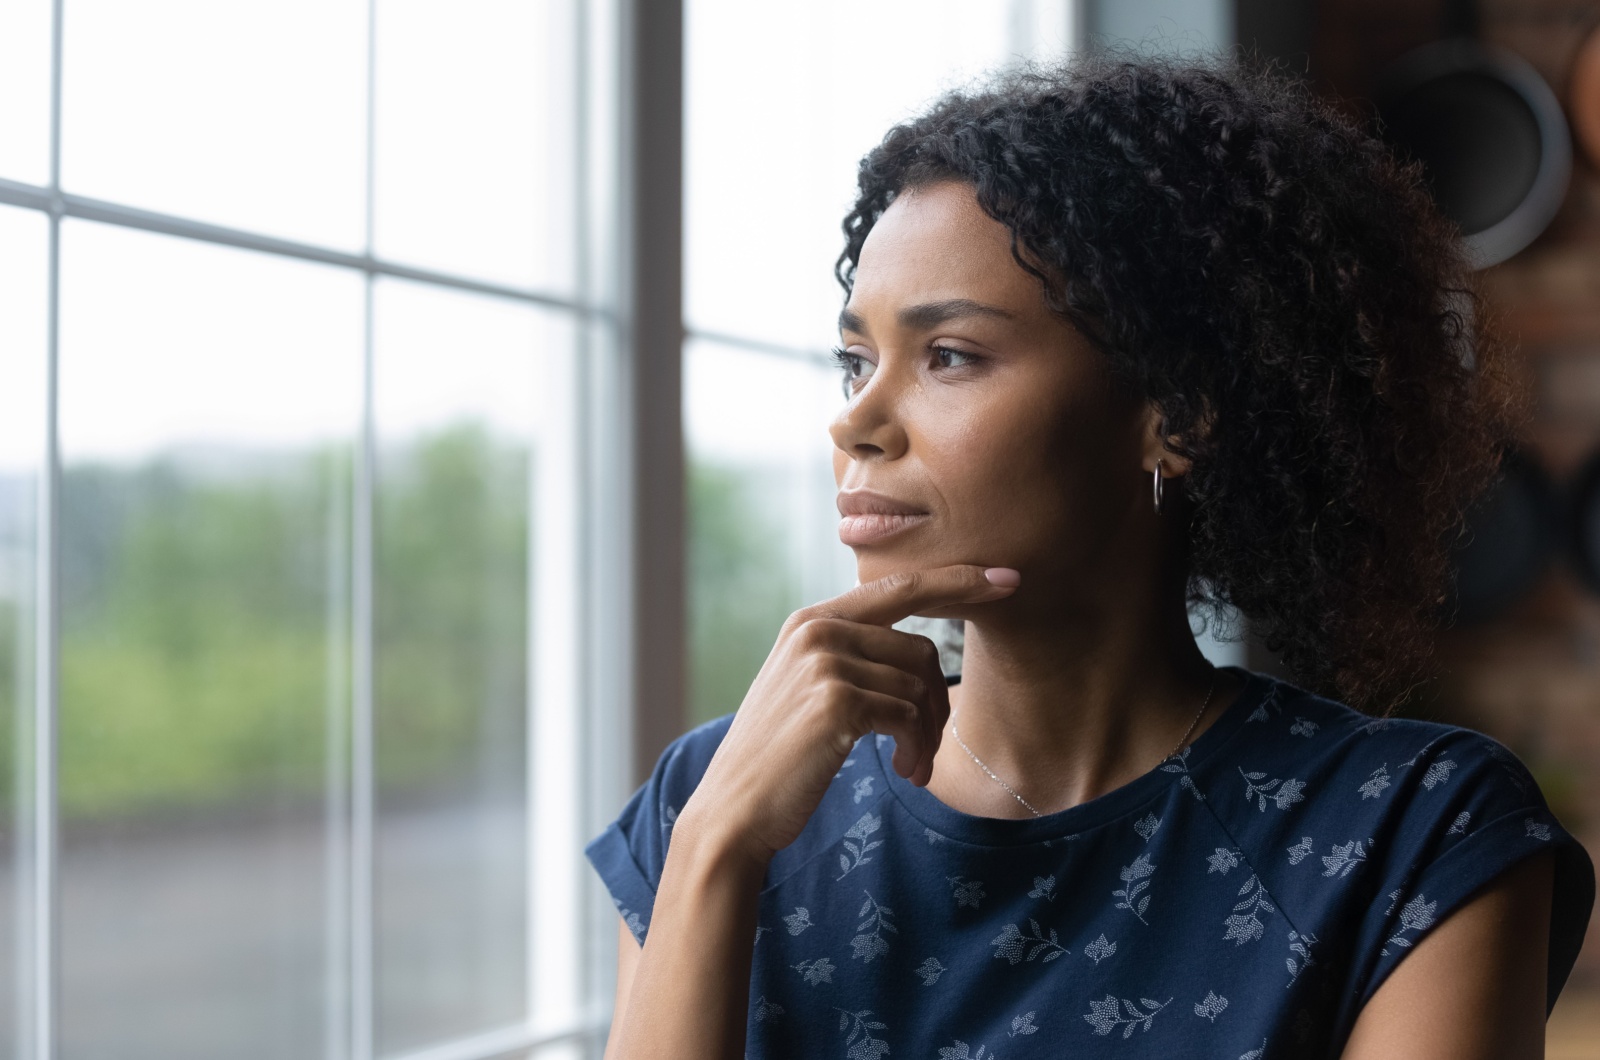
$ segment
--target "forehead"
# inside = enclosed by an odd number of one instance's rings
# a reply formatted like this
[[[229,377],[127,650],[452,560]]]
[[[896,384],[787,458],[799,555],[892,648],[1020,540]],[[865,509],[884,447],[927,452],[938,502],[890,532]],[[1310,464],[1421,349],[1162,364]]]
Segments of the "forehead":
[[[863,243],[849,305],[863,314],[879,303],[898,304],[966,298],[1008,308],[1020,314],[1047,313],[1038,280],[1019,266],[1011,254],[1010,231],[983,211],[970,184],[943,182],[902,192],[878,220]]]

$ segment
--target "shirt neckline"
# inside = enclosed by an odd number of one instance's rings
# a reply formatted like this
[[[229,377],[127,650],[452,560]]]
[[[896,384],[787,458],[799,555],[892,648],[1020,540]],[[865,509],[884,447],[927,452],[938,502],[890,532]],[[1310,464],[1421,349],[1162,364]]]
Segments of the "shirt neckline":
[[[1181,774],[1162,769],[1173,759],[1166,759],[1141,776],[1092,800],[1045,816],[1014,819],[971,815],[948,806],[924,788],[911,783],[892,769],[892,740],[873,740],[875,757],[888,789],[911,815],[934,832],[952,839],[979,845],[1006,846],[1034,843],[1079,833],[1122,816],[1155,796],[1167,786],[1181,783]],[[1245,683],[1225,713],[1191,742],[1182,763],[1192,775],[1231,737],[1265,697],[1275,679],[1236,665],[1218,667],[1241,676]]]

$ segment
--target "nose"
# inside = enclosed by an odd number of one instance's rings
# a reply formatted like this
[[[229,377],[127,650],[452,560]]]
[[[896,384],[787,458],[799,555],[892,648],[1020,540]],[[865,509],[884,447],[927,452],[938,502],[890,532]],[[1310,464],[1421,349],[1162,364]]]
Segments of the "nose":
[[[904,387],[891,371],[885,357],[866,383],[846,403],[830,424],[829,432],[836,448],[852,459],[861,460],[877,456],[887,460],[897,459],[907,450],[908,438],[903,422]]]

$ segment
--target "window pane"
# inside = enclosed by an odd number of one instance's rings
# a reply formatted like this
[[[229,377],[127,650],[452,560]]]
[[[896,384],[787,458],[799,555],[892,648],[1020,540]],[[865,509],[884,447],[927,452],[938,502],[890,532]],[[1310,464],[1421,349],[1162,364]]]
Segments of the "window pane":
[[[959,0],[826,0],[803,4],[754,4],[739,0],[687,0],[686,313],[691,328],[817,349],[833,342],[842,294],[830,271],[844,244],[840,226],[854,194],[856,164],[896,120],[909,116],[941,90],[1004,61],[1021,43],[1010,40],[1010,4],[976,4]]]
[[[32,837],[23,817],[32,807],[21,786],[31,781],[30,716],[35,698],[35,613],[37,496],[44,464],[45,416],[47,230],[44,215],[0,207],[0,352],[0,501],[0,1059],[17,1056],[20,1030],[15,1021],[30,1000],[27,977],[18,978],[19,962],[29,941],[17,928],[32,924],[26,883],[29,864],[21,844]]]
[[[689,452],[691,668],[690,714],[696,722],[735,711],[769,651],[783,621],[794,609],[849,589],[855,582],[854,555],[838,538],[829,423],[843,403],[839,372],[825,362],[777,357],[696,340],[687,345],[685,368],[685,423]]]
[[[300,240],[358,249],[364,238],[366,0],[277,0],[269,4],[221,3],[211,0],[73,0],[65,6],[63,108],[63,183],[68,191]]]
[[[63,1057],[320,1057],[338,953],[329,951],[329,910],[338,896],[330,853],[330,739],[347,717],[350,454],[359,411],[362,281],[353,273],[69,220],[63,230],[60,417],[63,445],[61,736]]]
[[[44,186],[48,181],[51,3],[47,0],[8,0],[0,6],[0,177]]]
[[[378,447],[375,604],[375,714],[377,761],[377,979],[380,1052],[397,1052],[522,1020],[527,1014],[528,713],[530,666],[530,531],[544,386],[571,356],[571,329],[557,317],[522,305],[395,281],[381,281],[376,288],[374,385]]]
[[[527,3],[520,0],[473,0],[445,5],[427,0],[395,0],[376,8],[375,244],[378,255],[441,270],[471,274],[514,285],[565,293],[573,287],[573,174],[575,170],[574,37],[569,3]]]

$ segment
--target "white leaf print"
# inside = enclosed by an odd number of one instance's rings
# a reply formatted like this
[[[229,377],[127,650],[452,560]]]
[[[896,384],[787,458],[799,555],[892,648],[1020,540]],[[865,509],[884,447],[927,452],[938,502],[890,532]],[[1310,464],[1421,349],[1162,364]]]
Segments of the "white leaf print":
[[[871,860],[867,853],[883,844],[881,840],[866,842],[867,838],[881,827],[881,818],[867,812],[845,833],[842,843],[849,855],[841,854],[839,858],[842,871],[835,879],[841,879],[856,867]]]
[[[1391,784],[1386,763],[1374,770],[1368,780],[1362,783],[1358,789],[1363,800],[1380,796],[1383,790]]]
[[[1147,842],[1160,826],[1161,820],[1151,813],[1134,824],[1135,831]]]
[[[868,964],[873,958],[888,953],[889,943],[881,936],[884,931],[897,935],[898,929],[892,922],[893,910],[876,902],[869,893],[864,891],[867,896],[860,915],[866,918],[857,928],[858,934],[851,940],[853,950],[852,957],[861,959]]]
[[[756,928],[753,944],[758,944],[761,940],[763,934],[772,929],[759,925]]]
[[[870,797],[872,793],[872,788],[874,781],[873,777],[868,776],[858,779],[853,786],[854,802],[858,804],[865,798]]]
[[[929,957],[915,970],[915,974],[923,978],[923,986],[929,986],[935,984],[942,973],[946,968],[935,958]]]
[[[1431,764],[1422,779],[1423,787],[1430,791],[1447,781],[1451,773],[1456,767],[1457,763],[1446,758]]]
[[[1290,951],[1299,957],[1288,957],[1286,963],[1291,978],[1286,986],[1291,986],[1301,973],[1313,963],[1311,952],[1317,941],[1316,936],[1310,933],[1300,934],[1290,929],[1288,936]]]
[[[809,910],[805,907],[796,907],[795,913],[782,918],[791,936],[797,936],[813,924],[809,916]]]
[[[1401,924],[1405,929],[1421,931],[1433,924],[1433,914],[1437,906],[1437,902],[1424,902],[1424,896],[1419,894],[1402,908],[1400,915]]]
[[[834,776],[834,779],[839,779],[842,775],[844,770],[855,764],[856,759],[853,757],[849,757],[842,763],[841,767]]]
[[[1471,815],[1469,811],[1461,811],[1456,817],[1451,825],[1447,830],[1447,834],[1465,834],[1467,826],[1470,823]]]
[[[1028,892],[1028,896],[1034,898],[1044,898],[1048,900],[1053,900],[1055,896],[1054,890],[1056,885],[1056,879],[1053,874],[1045,877],[1034,877],[1034,888]]]
[[[1264,932],[1264,926],[1258,916],[1263,911],[1270,913],[1275,911],[1257,877],[1252,875],[1245,882],[1238,893],[1245,898],[1233,906],[1234,912],[1224,920],[1226,930],[1222,941],[1234,940],[1237,946],[1242,946],[1245,942],[1259,940]]]
[[[759,998],[752,1014],[752,1024],[759,1024],[784,1013],[784,1009],[775,1003],[768,1001],[764,995]]]
[[[1246,783],[1245,801],[1249,802],[1254,798],[1258,803],[1258,810],[1264,812],[1269,799],[1275,803],[1278,809],[1286,810],[1292,805],[1304,800],[1303,791],[1306,784],[1292,777],[1287,780],[1273,779],[1267,780],[1265,773],[1257,772],[1246,773],[1240,766],[1239,771]],[[1256,783],[1264,779],[1266,783]]]
[[[1260,1060],[1264,1057],[1266,1044],[1266,1039],[1264,1038],[1262,1044],[1259,1048],[1249,1051],[1241,1055],[1239,1060]]]
[[[929,828],[925,828],[924,833],[927,840],[930,845],[946,840],[945,837]]]
[[[1240,864],[1239,852],[1219,847],[1206,859],[1209,865],[1208,875],[1215,872],[1225,875],[1233,868]]]
[[[1289,733],[1310,738],[1317,732],[1320,726],[1315,722],[1305,718],[1297,716],[1294,723],[1290,726]]]
[[[1541,841],[1550,841],[1552,834],[1550,825],[1532,818],[1527,818],[1524,823],[1527,837],[1537,839]]]
[[[1262,701],[1255,709],[1248,718],[1248,722],[1266,722],[1271,717],[1281,713],[1281,706],[1278,702],[1280,692],[1277,687],[1273,687]]]
[[[1125,999],[1119,1003],[1115,996],[1108,994],[1104,1001],[1090,1001],[1090,1012],[1082,1017],[1094,1027],[1094,1034],[1107,1035],[1119,1025],[1124,1025],[1123,1039],[1130,1037],[1135,1028],[1141,1027],[1145,1031],[1149,1031],[1154,1018],[1172,999],[1160,1003],[1147,999],[1141,999],[1140,1004],[1144,1008],[1136,1007],[1132,1001]],[[1124,1019],[1123,1010],[1129,1014]]]
[[[852,1012],[835,1008],[841,1012],[840,1030],[844,1031],[849,1026],[849,1034],[846,1040],[848,1060],[876,1060],[890,1050],[886,1041],[873,1038],[871,1031],[886,1029],[885,1024],[870,1018],[873,1014],[871,1010]]]
[[[1136,905],[1135,900],[1149,884],[1148,877],[1152,874],[1155,867],[1149,860],[1148,854],[1140,854],[1133,863],[1123,868],[1119,875],[1125,886],[1113,892],[1113,896],[1121,899],[1114,907],[1120,909],[1127,909],[1143,922],[1147,924],[1143,915],[1151,897],[1147,895]]]
[[[1113,955],[1116,951],[1118,945],[1114,942],[1108,942],[1106,935],[1102,933],[1097,939],[1086,946],[1083,952],[1094,961],[1097,966],[1102,959]]]
[[[980,901],[986,896],[983,890],[983,882],[975,880],[965,880],[959,876],[945,878],[952,886],[958,909],[969,905],[973,908],[979,908]]]
[[[1204,999],[1193,1007],[1196,1015],[1208,1019],[1214,1024],[1216,1016],[1228,1007],[1228,1000],[1208,990]]]
[[[1191,793],[1197,801],[1205,801],[1205,796],[1199,790],[1190,774],[1187,761],[1192,747],[1185,747],[1183,751],[1176,755],[1172,756],[1160,767],[1162,771],[1181,774],[1179,781],[1180,785]]]
[[[985,1046],[980,1045],[977,1052],[969,1054],[969,1047],[966,1043],[956,1039],[951,1046],[939,1048],[939,1060],[996,1060],[994,1053],[985,1053]]]
[[[1036,1010],[1034,1010],[1013,1018],[1009,1036],[1014,1037],[1036,1033],[1040,1028],[1032,1023],[1036,1015]]]
[[[679,810],[671,805],[667,805],[663,807],[661,818],[661,826],[664,831],[670,834],[678,816]]]
[[[1367,860],[1367,855],[1360,840],[1352,840],[1342,845],[1331,845],[1331,854],[1320,859],[1325,867],[1323,877],[1331,877],[1337,874],[1342,878],[1348,875],[1355,866]]]
[[[1288,848],[1288,859],[1291,865],[1297,865],[1302,861],[1312,852],[1313,846],[1312,837],[1304,836],[1299,843]]]
[[[1031,962],[1043,955],[1042,963],[1047,963],[1071,951],[1060,945],[1057,932],[1051,928],[1046,937],[1036,920],[1029,918],[1030,933],[1025,935],[1017,924],[1006,924],[1000,933],[989,944],[995,947],[995,958],[1006,958],[1013,966],[1024,960]]]
[[[1404,936],[1406,932],[1423,932],[1434,923],[1434,914],[1437,907],[1437,900],[1433,902],[1425,902],[1425,896],[1419,893],[1402,907],[1399,915],[1400,927],[1393,936],[1387,940],[1387,944],[1409,949],[1415,941]]]
[[[791,967],[801,973],[807,985],[815,985],[821,982],[831,983],[834,966],[829,958],[824,957],[813,961],[803,961]]]

